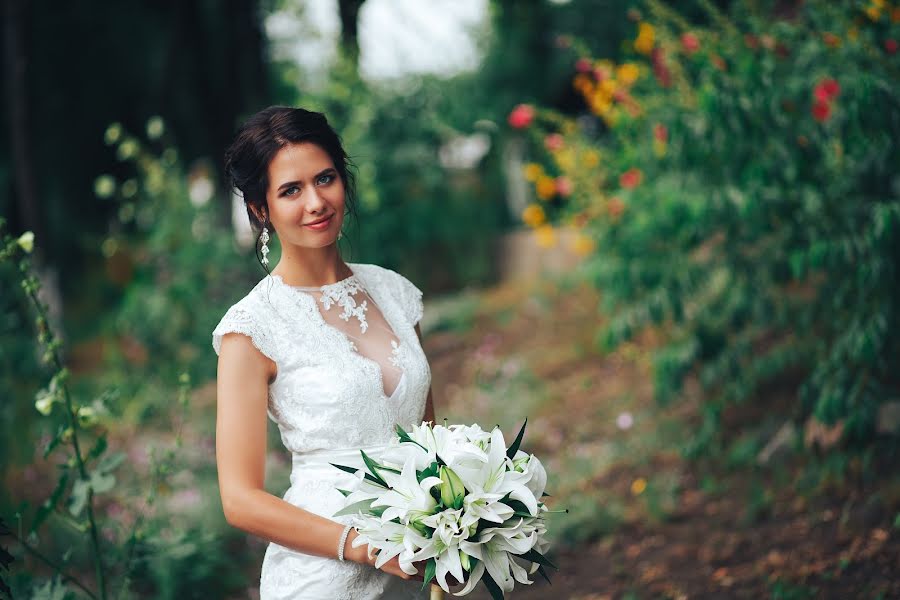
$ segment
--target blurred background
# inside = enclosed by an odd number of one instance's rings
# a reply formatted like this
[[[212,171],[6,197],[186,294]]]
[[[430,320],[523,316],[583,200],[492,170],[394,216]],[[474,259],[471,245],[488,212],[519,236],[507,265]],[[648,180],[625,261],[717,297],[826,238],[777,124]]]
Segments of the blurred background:
[[[515,432],[528,417],[523,446],[547,465],[552,516],[552,588],[541,579],[510,594],[515,598],[900,598],[900,328],[900,54],[900,4],[883,0],[633,0],[266,0],[50,3],[45,0],[3,0],[0,169],[0,471],[0,594],[18,598],[255,598],[265,543],[225,524],[214,471],[215,359],[209,336],[222,314],[264,276],[243,205],[223,184],[223,151],[244,118],[273,103],[325,112],[358,168],[359,216],[340,242],[345,261],[379,263],[404,274],[425,291],[424,348],[431,361],[437,417]],[[289,485],[290,460],[271,422],[266,487],[279,497]]]

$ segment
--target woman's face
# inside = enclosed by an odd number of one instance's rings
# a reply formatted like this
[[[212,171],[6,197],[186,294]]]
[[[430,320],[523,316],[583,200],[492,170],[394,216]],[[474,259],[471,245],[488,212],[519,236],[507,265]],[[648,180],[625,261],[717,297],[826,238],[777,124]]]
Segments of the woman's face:
[[[323,247],[335,243],[343,222],[346,189],[328,153],[316,144],[309,142],[286,145],[275,155],[268,168],[269,186],[266,192],[270,220],[282,243],[306,247]],[[327,222],[314,227],[308,225],[327,217]]]

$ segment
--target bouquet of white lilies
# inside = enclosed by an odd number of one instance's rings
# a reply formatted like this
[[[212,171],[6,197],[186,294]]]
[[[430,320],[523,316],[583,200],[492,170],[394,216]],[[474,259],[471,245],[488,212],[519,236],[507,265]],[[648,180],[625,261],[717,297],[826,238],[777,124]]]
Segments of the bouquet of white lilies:
[[[397,556],[402,570],[411,575],[417,572],[414,562],[425,561],[424,586],[436,579],[441,588],[449,594],[448,573],[465,587],[454,595],[468,595],[481,580],[494,598],[502,599],[515,583],[532,584],[528,576],[536,571],[549,581],[544,566],[556,568],[544,555],[547,549],[545,515],[549,511],[542,501],[547,478],[542,462],[519,449],[525,427],[524,423],[512,445],[507,447],[499,426],[488,432],[475,425],[435,425],[425,422],[407,432],[397,425],[397,436],[388,444],[378,462],[361,451],[365,469],[333,465],[356,475],[358,482],[354,490],[342,490],[347,506],[333,516],[352,515],[358,534],[352,546],[367,544],[377,551],[376,568]]]

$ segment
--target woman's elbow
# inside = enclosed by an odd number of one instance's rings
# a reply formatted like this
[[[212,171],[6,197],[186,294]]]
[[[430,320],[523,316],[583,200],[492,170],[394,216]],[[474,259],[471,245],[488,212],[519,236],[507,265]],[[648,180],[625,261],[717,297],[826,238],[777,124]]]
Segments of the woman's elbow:
[[[246,493],[229,492],[231,493],[221,493],[222,506],[225,519],[228,524],[236,528],[244,530],[247,526],[247,517],[248,513],[247,506],[250,504],[245,500]]]

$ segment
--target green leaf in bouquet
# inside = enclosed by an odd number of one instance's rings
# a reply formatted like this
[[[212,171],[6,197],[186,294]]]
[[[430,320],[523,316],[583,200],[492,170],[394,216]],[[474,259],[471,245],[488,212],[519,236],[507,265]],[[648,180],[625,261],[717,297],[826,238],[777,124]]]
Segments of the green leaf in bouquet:
[[[345,498],[349,496],[352,492],[350,491],[339,488],[336,488]]]
[[[548,584],[552,584],[548,575],[547,574],[545,569],[543,565],[539,565],[537,570],[540,575],[546,580]]]
[[[436,559],[434,557],[427,559],[424,577],[423,585],[421,589],[424,590],[430,583],[434,579],[436,571]]]
[[[549,566],[553,568],[558,570],[558,567],[543,555],[533,549],[532,549],[527,552],[520,555],[523,558],[532,562],[537,563],[544,566]]]
[[[527,417],[526,417],[521,428],[517,435],[515,439],[507,451],[507,457],[511,459],[513,458],[519,449],[524,435],[525,428],[527,424]]]
[[[364,478],[372,483],[376,484],[387,489],[388,487],[385,482],[379,478],[374,477],[368,473],[364,473]],[[359,469],[357,468],[332,463],[328,463],[341,470],[351,474],[356,474]]]
[[[421,448],[427,452],[427,448],[426,448],[419,443],[412,439],[406,431],[398,424],[395,425],[398,437],[401,443],[412,443],[417,445]]]
[[[355,515],[358,511],[368,512],[374,499],[374,498],[363,500],[350,504],[332,515],[334,517],[348,515]]]
[[[485,585],[489,591],[493,600],[503,600],[504,596],[503,592],[499,585],[494,581],[486,570],[483,575],[481,580]]]
[[[378,481],[383,487],[388,488],[390,487],[380,476],[377,471],[382,467],[370,457],[362,450],[360,450],[363,460],[365,464],[372,474]]]

